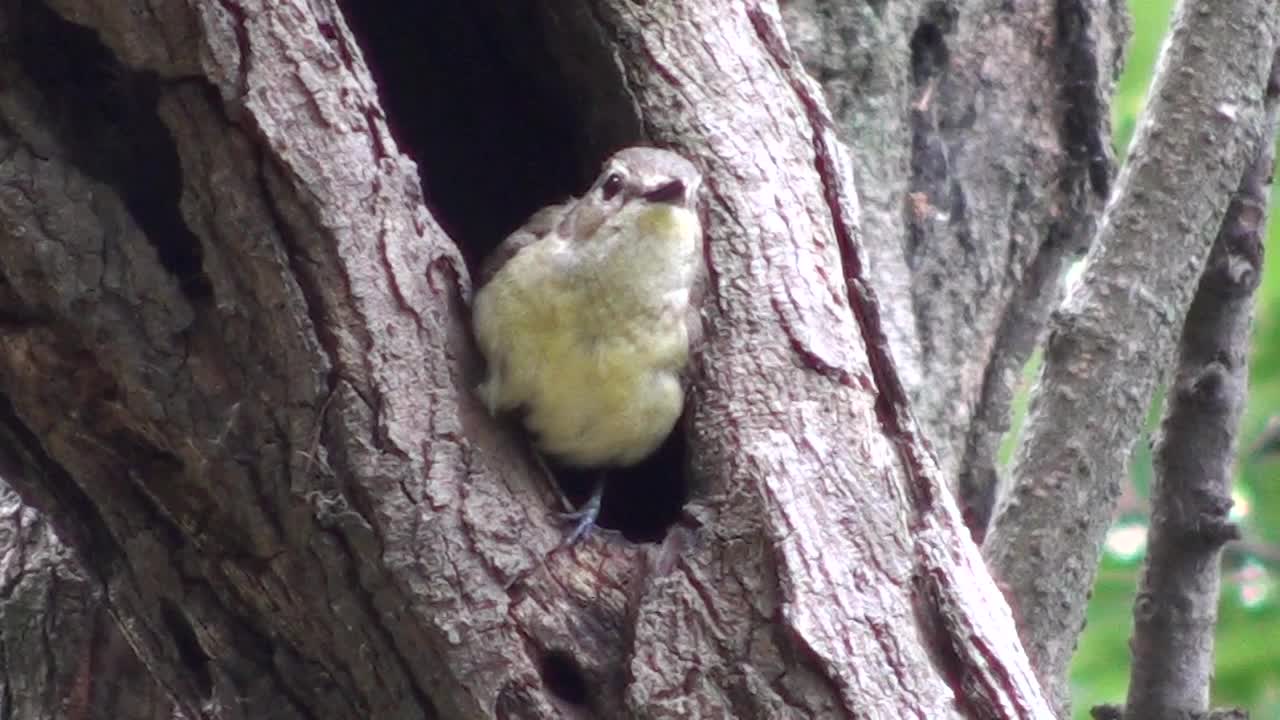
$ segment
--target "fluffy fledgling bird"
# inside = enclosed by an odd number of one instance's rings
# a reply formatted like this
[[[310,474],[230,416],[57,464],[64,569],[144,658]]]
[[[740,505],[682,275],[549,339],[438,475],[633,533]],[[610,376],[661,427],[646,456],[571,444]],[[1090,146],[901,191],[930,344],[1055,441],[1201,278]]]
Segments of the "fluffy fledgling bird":
[[[696,208],[701,176],[691,163],[673,152],[636,146],[617,152],[606,162],[597,180],[582,197],[540,210],[498,247],[481,269],[472,308],[475,334],[488,371],[478,391],[492,414],[518,410],[541,451],[567,466],[602,469],[632,465],[654,452],[669,435],[683,411],[685,394],[684,373],[701,330],[698,308],[704,271],[700,223]],[[569,540],[575,541],[593,525],[599,510],[604,484],[598,481],[590,501],[571,516],[579,521]]]

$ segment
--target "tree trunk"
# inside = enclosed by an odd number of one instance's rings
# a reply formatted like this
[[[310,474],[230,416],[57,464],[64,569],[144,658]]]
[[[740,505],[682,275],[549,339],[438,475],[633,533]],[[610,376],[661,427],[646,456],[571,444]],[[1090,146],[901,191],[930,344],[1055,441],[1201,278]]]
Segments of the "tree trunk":
[[[669,717],[1052,718],[1011,618],[947,490],[957,484],[979,536],[995,486],[994,446],[1005,425],[1012,384],[1056,302],[1060,270],[1086,244],[1109,184],[1107,108],[1123,21],[1114,3],[970,1],[881,3],[768,2],[411,4],[393,10],[370,3],[182,2],[143,5],[89,0],[2,0],[0,221],[0,473],[56,528],[138,655],[187,717],[347,718]],[[534,209],[582,189],[609,150],[645,141],[677,149],[702,169],[710,290],[688,421],[655,459],[612,479],[600,533],[565,549],[552,486],[514,427],[488,418],[471,392],[481,370],[466,327],[469,268]],[[97,668],[85,682],[147,683]],[[572,495],[583,479],[560,475]]]

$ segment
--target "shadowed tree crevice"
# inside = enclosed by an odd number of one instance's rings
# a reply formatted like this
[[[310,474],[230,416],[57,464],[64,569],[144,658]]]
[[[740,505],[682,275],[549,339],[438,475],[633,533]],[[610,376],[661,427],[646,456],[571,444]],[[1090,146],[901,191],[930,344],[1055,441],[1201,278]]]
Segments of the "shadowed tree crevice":
[[[461,248],[473,270],[488,251],[540,207],[559,201],[579,190],[600,158],[581,158],[581,123],[569,90],[545,73],[553,65],[538,38],[539,13],[490,1],[467,4],[407,3],[388,13],[377,3],[340,2],[374,75],[390,127],[402,149],[417,161],[427,203],[437,220]]]
[[[541,671],[543,680],[549,690],[558,698],[571,705],[580,706],[586,705],[589,697],[587,681],[578,664],[569,653],[561,651],[553,651],[545,654],[542,660]]]
[[[207,698],[211,696],[213,683],[209,667],[209,658],[202,648],[190,623],[182,611],[172,601],[165,599],[160,604],[161,616],[182,661],[195,680],[200,693]]]
[[[154,73],[135,71],[121,64],[90,29],[64,20],[42,3],[26,2],[15,14],[21,26],[10,30],[17,64],[42,94],[44,130],[54,135],[68,154],[68,161],[87,175],[116,189],[132,217],[152,244],[163,266],[174,276],[190,302],[207,301],[213,292],[202,268],[201,247],[180,214],[181,168],[170,134],[155,110],[161,82]]]

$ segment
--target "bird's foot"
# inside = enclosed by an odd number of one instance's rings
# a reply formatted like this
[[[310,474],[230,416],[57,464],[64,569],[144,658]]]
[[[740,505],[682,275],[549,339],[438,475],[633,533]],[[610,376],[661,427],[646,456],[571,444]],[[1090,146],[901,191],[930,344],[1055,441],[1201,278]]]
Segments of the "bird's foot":
[[[591,496],[583,506],[577,510],[569,512],[559,513],[561,519],[576,521],[574,528],[563,545],[572,545],[579,541],[594,526],[600,511],[603,493],[603,482],[598,482]]]

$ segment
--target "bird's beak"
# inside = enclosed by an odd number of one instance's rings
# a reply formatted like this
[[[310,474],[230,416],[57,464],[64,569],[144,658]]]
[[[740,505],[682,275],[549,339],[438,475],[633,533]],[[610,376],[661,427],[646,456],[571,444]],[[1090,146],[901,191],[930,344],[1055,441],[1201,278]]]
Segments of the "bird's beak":
[[[687,195],[687,189],[683,181],[675,178],[642,195],[647,201],[658,203],[665,203],[680,206],[686,205]]]

